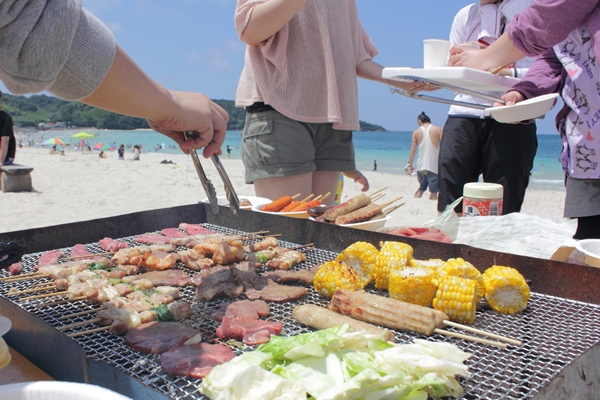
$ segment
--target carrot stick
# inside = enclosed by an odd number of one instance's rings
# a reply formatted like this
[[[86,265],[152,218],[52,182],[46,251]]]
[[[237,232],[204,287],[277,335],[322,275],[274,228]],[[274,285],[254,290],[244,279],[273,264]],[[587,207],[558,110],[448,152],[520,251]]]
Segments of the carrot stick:
[[[286,212],[290,211],[294,208],[301,204],[301,201],[293,201],[293,202],[286,206],[278,212]]]
[[[311,200],[313,201],[303,203],[298,206],[291,211],[293,212],[297,212],[306,211],[310,208],[317,207],[321,204],[319,200]]]
[[[286,195],[262,207],[261,211],[272,212],[278,212],[283,208],[293,202],[294,198],[295,198],[301,195],[300,194],[296,194],[298,195],[292,196]]]

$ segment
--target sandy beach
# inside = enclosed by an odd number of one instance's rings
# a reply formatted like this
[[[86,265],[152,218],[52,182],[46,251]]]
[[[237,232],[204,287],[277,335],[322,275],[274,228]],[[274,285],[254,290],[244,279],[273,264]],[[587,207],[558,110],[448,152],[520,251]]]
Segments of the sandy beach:
[[[189,156],[154,153],[143,153],[140,161],[131,161],[131,152],[127,153],[125,161],[119,161],[115,152],[107,152],[107,158],[100,159],[97,152],[83,153],[67,151],[65,156],[50,154],[48,149],[23,147],[17,151],[17,163],[33,167],[32,178],[34,191],[30,192],[0,193],[0,232],[6,232],[48,226],[155,209],[195,203],[206,197]],[[414,199],[413,195],[417,188],[417,178],[413,176],[397,175],[368,171],[363,171],[370,183],[370,192],[386,187],[384,200],[403,195],[404,205],[393,212],[386,226],[418,226],[437,217],[436,202],[428,199],[427,192],[421,199]],[[564,191],[528,190],[522,212],[556,220],[562,220]],[[239,196],[254,196],[253,186],[244,183],[242,161],[220,157]],[[215,185],[219,196],[224,196],[223,186],[211,161],[205,159],[203,163],[208,176]],[[346,179],[342,199],[346,200],[360,193],[360,186]],[[159,164],[164,159],[171,160],[176,164]]]

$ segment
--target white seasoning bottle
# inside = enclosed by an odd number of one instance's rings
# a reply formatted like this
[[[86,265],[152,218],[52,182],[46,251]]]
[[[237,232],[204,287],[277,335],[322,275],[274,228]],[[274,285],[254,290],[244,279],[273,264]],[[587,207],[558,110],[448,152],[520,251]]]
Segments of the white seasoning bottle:
[[[467,217],[480,216],[488,216],[493,215],[497,216],[502,215],[503,197],[503,186],[499,184],[483,182],[472,182],[464,185],[463,192],[463,216]]]

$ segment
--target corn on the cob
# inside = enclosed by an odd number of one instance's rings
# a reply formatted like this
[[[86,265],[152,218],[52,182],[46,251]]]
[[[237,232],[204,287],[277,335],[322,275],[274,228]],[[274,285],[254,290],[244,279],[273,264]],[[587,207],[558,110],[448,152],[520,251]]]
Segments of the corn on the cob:
[[[413,248],[409,245],[401,242],[389,241],[384,242],[380,242],[380,249],[374,275],[375,287],[380,290],[388,290],[389,284],[389,274],[392,269],[401,269],[407,266],[412,258],[413,252]]]
[[[453,258],[447,260],[442,267],[437,270],[437,275],[438,279],[447,276],[455,276],[467,279],[471,279],[477,281],[477,289],[475,303],[479,302],[485,292],[482,275],[479,270],[470,263],[461,258]]]
[[[434,259],[422,260],[414,259],[415,258],[411,259],[409,265],[412,267],[416,268],[427,267],[436,270],[442,267],[445,263],[445,261],[441,259]]]
[[[364,286],[363,281],[356,271],[345,263],[340,261],[328,261],[320,266],[315,276],[313,283],[316,290],[325,296],[332,297],[336,290],[340,288],[347,289],[353,291],[362,289]]]
[[[475,320],[476,314],[476,292],[478,285],[477,281],[454,276],[443,276],[438,279],[438,288],[433,303],[434,309],[444,312],[453,322],[471,324]]]
[[[435,281],[435,273],[433,269],[425,267],[418,268],[406,267],[398,270],[391,270],[389,278],[389,289],[390,297],[396,299],[409,303],[424,306],[431,306],[433,300],[435,296],[437,288]]]
[[[485,288],[485,297],[491,308],[500,313],[511,314],[523,310],[526,306],[530,296],[530,290],[523,276],[515,269],[510,267],[494,265],[486,270],[482,275]]]
[[[371,282],[374,278],[374,271],[376,267],[379,251],[373,244],[365,242],[355,242],[344,250],[337,256],[336,260],[344,262],[358,272],[363,280],[365,286]]]

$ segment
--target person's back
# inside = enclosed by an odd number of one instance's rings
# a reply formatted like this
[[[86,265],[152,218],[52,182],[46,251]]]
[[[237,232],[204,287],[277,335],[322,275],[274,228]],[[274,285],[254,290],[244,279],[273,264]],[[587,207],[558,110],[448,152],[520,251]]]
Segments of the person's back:
[[[424,112],[419,115],[417,121],[420,127],[413,132],[409,161],[407,165],[407,171],[411,176],[416,169],[419,183],[419,188],[413,197],[420,198],[424,192],[429,187],[430,194],[429,198],[435,201],[438,197],[438,180],[437,176],[438,170],[438,164],[439,144],[441,140],[443,131],[440,127],[432,124],[430,119]],[[418,155],[416,166],[413,164],[417,151]]]

